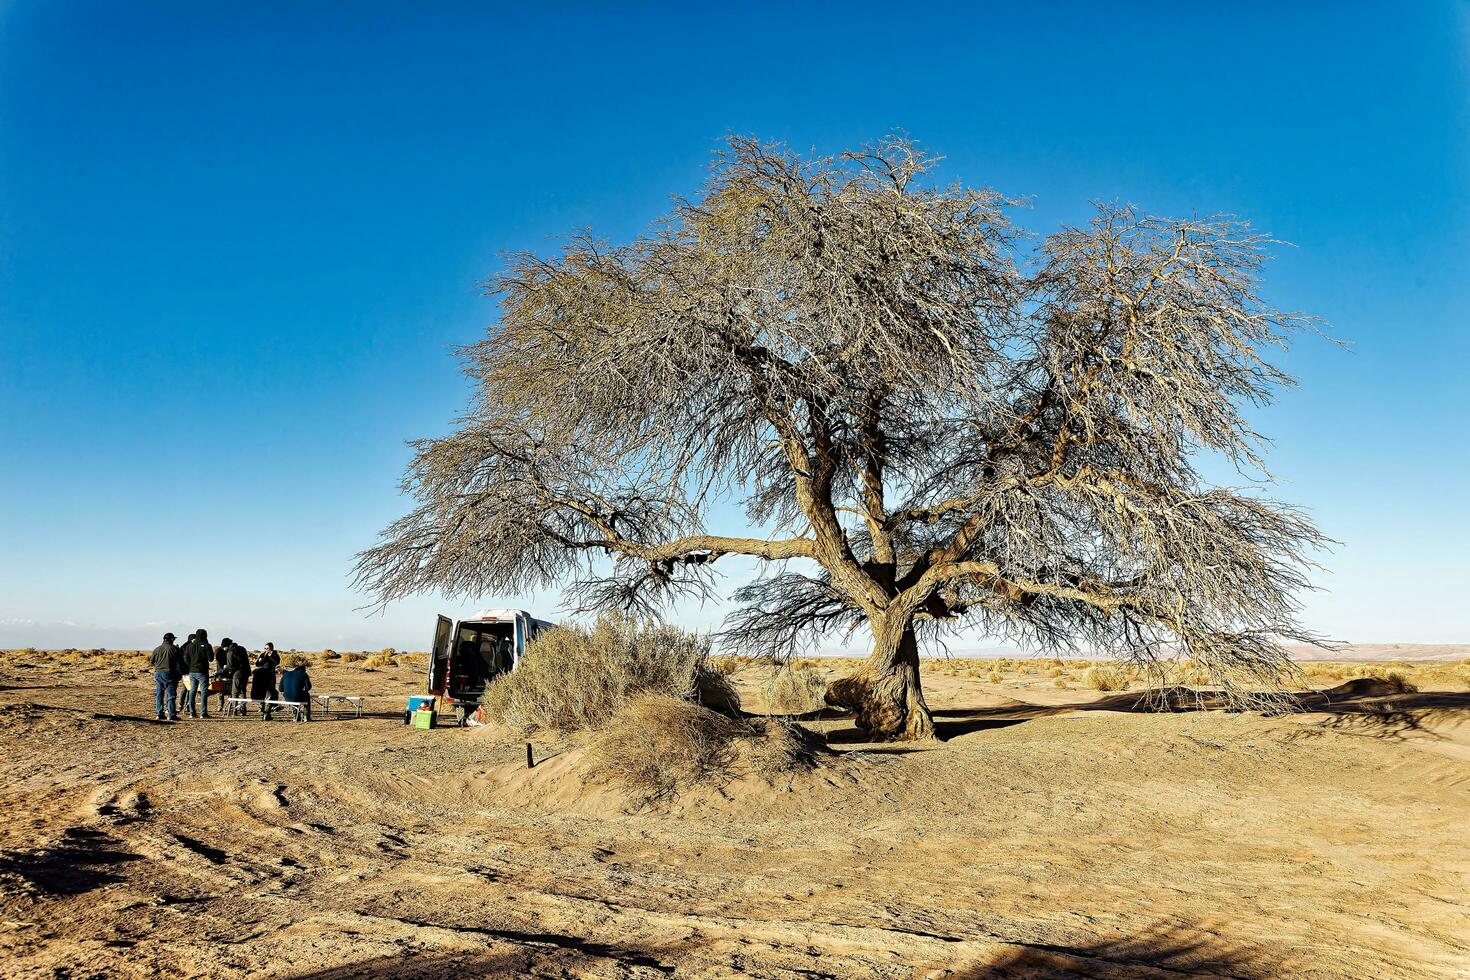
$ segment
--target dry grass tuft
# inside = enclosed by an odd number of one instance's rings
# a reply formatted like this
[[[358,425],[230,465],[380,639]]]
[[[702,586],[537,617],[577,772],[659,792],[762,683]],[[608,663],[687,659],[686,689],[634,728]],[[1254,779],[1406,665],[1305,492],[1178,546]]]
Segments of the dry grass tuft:
[[[345,652],[341,654],[341,661],[344,663],[356,663],[365,660],[367,656],[365,653],[349,652]]]
[[[1392,686],[1396,694],[1417,693],[1419,689],[1409,678],[1403,670],[1388,670],[1383,672],[1367,675],[1377,677]]]
[[[634,792],[646,803],[669,799],[685,788],[703,784],[721,784],[744,775],[753,775],[771,783],[817,764],[812,742],[795,727],[771,719],[751,723],[727,717],[676,696],[646,692],[624,703],[605,727],[589,737],[587,747],[593,779],[614,783]]]
[[[735,655],[711,656],[708,661],[709,668],[715,673],[727,677],[733,675],[751,662],[753,658],[749,658]]]
[[[778,667],[763,685],[762,691],[769,712],[781,714],[803,714],[820,710],[824,707],[827,684],[823,676],[813,668],[783,665]]]
[[[1119,691],[1126,690],[1129,682],[1127,676],[1120,668],[1110,665],[1093,665],[1087,669],[1083,677],[1083,683],[1089,688],[1102,692]]]
[[[483,698],[488,714],[523,732],[544,730],[565,733],[598,729],[608,723],[625,704],[643,695],[658,694],[728,710],[738,710],[739,697],[727,680],[709,667],[709,639],[663,624],[610,614],[599,617],[592,627],[564,626],[546,632],[529,647],[515,670],[491,683]]]
[[[681,786],[734,777],[734,741],[747,726],[676,696],[650,693],[634,697],[619,709],[604,729],[594,734],[587,744],[594,776],[636,790],[650,801],[673,796]]]
[[[373,669],[396,666],[397,664],[395,657],[390,651],[384,651],[367,656],[362,662],[361,666],[366,669]]]

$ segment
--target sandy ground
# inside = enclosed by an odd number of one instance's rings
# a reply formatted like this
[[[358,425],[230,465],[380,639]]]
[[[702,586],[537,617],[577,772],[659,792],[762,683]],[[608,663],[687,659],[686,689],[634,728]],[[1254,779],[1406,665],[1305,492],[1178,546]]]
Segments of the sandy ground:
[[[910,977],[1449,977],[1470,975],[1470,695],[1463,687],[1385,698],[1343,697],[1318,713],[1281,718],[1208,712],[1160,714],[1131,711],[1131,696],[1058,688],[1044,675],[995,684],[959,669],[935,668],[925,680],[947,741],[929,747],[861,745],[841,718],[813,722],[842,754],[795,786],[703,793],[656,812],[628,813],[538,790],[557,784],[558,746],[536,746],[548,759],[527,775],[523,745],[493,731],[404,729],[398,713],[417,671],[336,666],[315,669],[316,689],[369,694],[367,717],[302,723],[228,719],[154,723],[150,681],[134,665],[69,668],[12,657],[0,660],[0,972],[7,976],[271,975],[275,976]]]

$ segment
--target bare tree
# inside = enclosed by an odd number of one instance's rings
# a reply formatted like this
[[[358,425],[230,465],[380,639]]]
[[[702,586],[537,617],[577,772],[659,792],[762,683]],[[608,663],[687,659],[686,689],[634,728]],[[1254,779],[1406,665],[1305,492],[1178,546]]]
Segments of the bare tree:
[[[1227,684],[1270,680],[1290,665],[1278,643],[1315,640],[1296,623],[1296,598],[1323,538],[1298,511],[1255,495],[1207,485],[1193,463],[1204,452],[1264,481],[1259,439],[1240,414],[1292,380],[1262,357],[1311,319],[1271,309],[1258,297],[1257,276],[1269,242],[1230,218],[1167,220],[1102,205],[1089,225],[1030,241],[1007,220],[1013,203],[992,191],[936,186],[926,178],[936,161],[902,138],[834,157],[808,158],[746,138],[730,139],[698,200],[681,200],[649,234],[622,248],[576,237],[554,259],[520,254],[488,288],[503,299],[501,326],[464,352],[477,398],[453,435],[419,442],[403,486],[420,504],[357,558],[357,583],[383,602],[431,588],[466,596],[567,582],[587,607],[656,605],[678,595],[708,595],[719,559],[745,554],[774,564],[741,590],[726,633],[757,651],[789,651],[827,631],[867,626],[874,644],[865,665],[828,694],[876,737],[922,739],[934,733],[919,678],[919,642],[965,624],[1031,647],[1104,650],[1146,665],[1183,654]],[[706,529],[712,504],[743,500],[752,533],[726,536]]]

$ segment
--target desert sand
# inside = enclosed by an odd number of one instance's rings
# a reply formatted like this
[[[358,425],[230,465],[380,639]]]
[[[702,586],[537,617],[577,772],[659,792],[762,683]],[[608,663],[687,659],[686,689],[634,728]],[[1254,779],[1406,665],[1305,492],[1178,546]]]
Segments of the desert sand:
[[[317,666],[316,690],[369,695],[364,718],[153,722],[151,680],[136,661],[13,653],[0,657],[0,803],[0,972],[7,976],[265,976],[914,977],[1453,977],[1470,975],[1470,706],[1464,672],[1412,673],[1420,692],[1380,696],[1373,685],[1315,701],[1317,712],[1281,717],[1211,711],[1141,712],[1132,693],[1085,691],[1066,673],[1021,667],[993,683],[990,664],[929,664],[926,687],[946,741],[922,745],[864,745],[843,718],[808,719],[835,751],[820,767],[782,784],[701,789],[650,809],[577,779],[577,748],[540,741],[537,768],[526,770],[524,742],[498,729],[407,730],[400,722],[403,697],[421,687],[415,667]],[[760,666],[735,671],[748,707],[759,709]]]

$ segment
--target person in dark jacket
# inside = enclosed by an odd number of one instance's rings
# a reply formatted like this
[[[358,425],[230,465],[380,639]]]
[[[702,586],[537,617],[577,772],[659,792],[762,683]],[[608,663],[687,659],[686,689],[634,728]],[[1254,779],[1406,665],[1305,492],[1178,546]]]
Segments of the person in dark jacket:
[[[157,720],[165,720],[165,706],[168,720],[177,720],[176,694],[178,682],[183,666],[181,649],[174,644],[175,636],[170,632],[164,634],[162,643],[152,652],[151,663],[155,679],[155,703]]]
[[[280,680],[281,699],[287,701],[303,705],[306,720],[311,721],[311,683],[305,659],[298,656],[292,661],[291,668],[282,674]]]
[[[270,660],[263,653],[251,674],[249,698],[254,701],[274,700],[278,699],[275,670]],[[265,718],[270,718],[273,709],[268,705],[263,705],[262,710]]]
[[[278,670],[282,659],[275,649],[273,643],[267,642],[265,645],[260,657],[261,662],[269,662],[273,671]]]
[[[198,629],[181,650],[185,663],[188,713],[191,718],[200,718],[201,701],[203,717],[208,717],[208,682],[214,654],[205,629]]]
[[[230,697],[243,698],[247,697],[247,691],[251,668],[251,661],[248,651],[238,643],[232,643],[228,655],[227,668],[230,678]]]
[[[219,694],[219,709],[222,713],[225,709],[226,699],[230,693],[230,675],[228,664],[229,651],[232,641],[226,636],[214,651],[214,664],[213,679],[220,683]]]
[[[179,679],[180,683],[177,685],[176,696],[177,713],[182,716],[185,712],[187,697],[187,691],[186,686],[183,682],[184,679],[182,675]],[[184,644],[180,646],[180,650],[194,640],[196,634],[191,632],[186,639]]]

